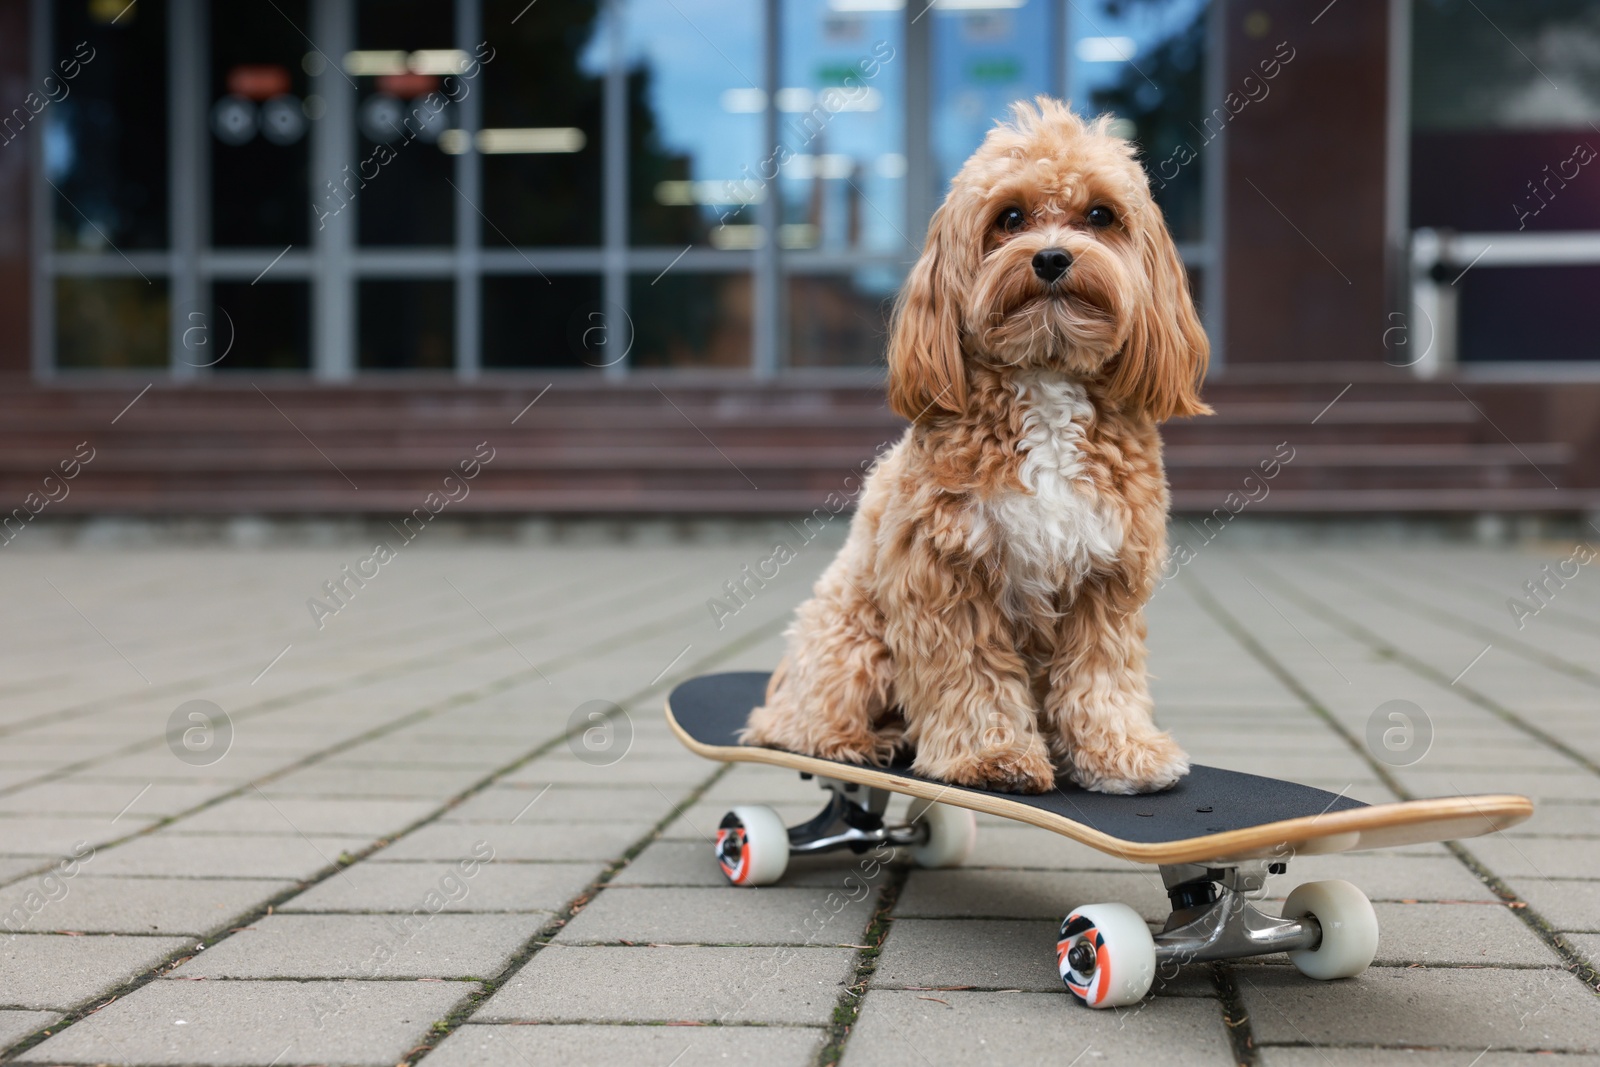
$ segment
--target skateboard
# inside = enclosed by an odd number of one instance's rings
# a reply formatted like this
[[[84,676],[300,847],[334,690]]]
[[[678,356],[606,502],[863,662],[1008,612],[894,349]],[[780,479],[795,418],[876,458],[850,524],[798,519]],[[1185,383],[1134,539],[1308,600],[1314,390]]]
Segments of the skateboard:
[[[738,805],[722,819],[716,834],[716,858],[734,886],[764,886],[780,880],[792,855],[902,848],[923,868],[959,867],[976,843],[976,811],[1048,829],[1121,859],[1158,866],[1173,912],[1155,935],[1137,912],[1122,903],[1085,904],[1070,911],[1060,928],[1056,949],[1058,971],[1069,991],[1091,1008],[1136,1004],[1150,992],[1159,967],[1170,976],[1175,965],[1285,952],[1303,975],[1324,980],[1351,977],[1365,970],[1377,953],[1378,925],[1374,909],[1360,889],[1341,879],[1304,883],[1290,892],[1278,916],[1255,906],[1269,876],[1283,873],[1292,858],[1469,838],[1515,826],[1533,814],[1532,801],[1513,794],[1462,796],[1371,805],[1302,784],[1199,765],[1176,785],[1160,793],[1124,796],[1088,792],[1074,785],[1058,770],[1058,788],[1046,794],[1022,795],[953,785],[915,775],[907,764],[864,766],[738,743],[748,712],[764,700],[768,673],[740,672],[701,676],[682,683],[667,698],[666,715],[670,728],[689,749],[711,761],[767,763],[795,770],[827,790],[825,806],[813,819],[789,828],[770,806]],[[905,822],[890,824],[885,818],[890,793],[913,797]]]

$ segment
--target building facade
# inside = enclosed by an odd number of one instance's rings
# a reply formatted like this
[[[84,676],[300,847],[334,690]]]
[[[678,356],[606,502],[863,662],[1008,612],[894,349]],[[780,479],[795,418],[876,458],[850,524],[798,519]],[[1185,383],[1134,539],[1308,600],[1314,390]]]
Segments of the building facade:
[[[1215,381],[1339,381],[1342,365],[1485,390],[1485,415],[1540,425],[1548,404],[1563,404],[1545,438],[1584,450],[1600,362],[1587,296],[1600,274],[1600,43],[1600,4],[1560,0],[1337,0],[1327,4],[1230,0],[287,0],[0,0],[0,371],[35,388],[133,378],[171,385],[423,382],[417,388],[552,375],[613,383],[690,371],[735,383],[872,382],[880,376],[888,308],[949,178],[1011,101],[1043,93],[1066,97],[1137,143],[1179,245],[1215,349]]]

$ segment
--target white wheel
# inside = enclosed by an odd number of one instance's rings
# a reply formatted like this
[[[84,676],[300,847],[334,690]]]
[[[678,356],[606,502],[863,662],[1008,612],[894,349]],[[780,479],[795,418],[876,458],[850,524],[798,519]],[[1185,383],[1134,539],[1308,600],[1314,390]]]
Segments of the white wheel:
[[[1364,971],[1375,958],[1379,940],[1378,921],[1372,905],[1360,889],[1347,881],[1327,880],[1301,884],[1288,895],[1282,913],[1284,918],[1314,917],[1321,927],[1321,939],[1316,948],[1291,951],[1288,955],[1296,967],[1307,976],[1321,981],[1356,976]]]
[[[1084,1004],[1093,1008],[1121,1007],[1136,1004],[1148,994],[1155,976],[1156,949],[1149,927],[1138,913],[1124,904],[1104,903],[1078,907],[1063,922],[1057,946],[1058,970],[1068,990]]]
[[[918,799],[913,802],[908,810],[908,821],[913,825],[924,824],[927,828],[926,840],[912,848],[913,859],[920,867],[934,869],[961,866],[970,855],[976,845],[977,825],[973,812],[967,809],[940,804]]]
[[[789,841],[787,828],[776,810],[766,806],[748,805],[734,808],[724,816],[717,831],[716,854],[721,869],[732,884],[740,886],[759,886],[773,884],[784,874],[789,858]]]

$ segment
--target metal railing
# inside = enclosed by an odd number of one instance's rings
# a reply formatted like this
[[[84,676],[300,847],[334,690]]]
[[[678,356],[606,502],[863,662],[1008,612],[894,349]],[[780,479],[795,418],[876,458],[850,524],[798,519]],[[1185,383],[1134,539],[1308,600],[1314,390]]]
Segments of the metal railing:
[[[1459,233],[1447,230],[1419,229],[1412,234],[1410,308],[1406,321],[1391,327],[1385,340],[1394,365],[1410,367],[1417,376],[1430,379],[1451,370],[1459,363],[1459,281],[1474,267],[1559,266],[1600,264],[1600,232],[1547,232]]]

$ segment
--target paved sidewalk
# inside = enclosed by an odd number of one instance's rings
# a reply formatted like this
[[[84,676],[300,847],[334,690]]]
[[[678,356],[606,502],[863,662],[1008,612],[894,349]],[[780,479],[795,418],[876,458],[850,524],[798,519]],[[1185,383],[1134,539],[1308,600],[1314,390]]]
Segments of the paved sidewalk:
[[[223,1065],[347,1064],[506,1067],[553,1063],[681,1065],[1225,1064],[1459,1067],[1600,1063],[1600,724],[1600,575],[1587,568],[1533,600],[1524,585],[1572,549],[1256,550],[1221,540],[1157,594],[1151,637],[1160,713],[1198,761],[1301,780],[1367,800],[1505,790],[1536,796],[1539,814],[1515,831],[1458,845],[1296,861],[1267,891],[1278,898],[1301,879],[1346,876],[1374,898],[1384,933],[1377,964],[1358,980],[1316,984],[1282,962],[1190,966],[1135,1010],[1096,1013],[1076,1006],[1053,973],[1054,928],[1074,904],[1115,899],[1164,918],[1158,877],[1043,832],[983,818],[978,853],[962,871],[859,870],[849,857],[797,862],[779,888],[725,888],[707,845],[720,813],[736,802],[770,802],[798,820],[821,804],[815,785],[760,767],[723,768],[689,756],[667,732],[658,708],[672,683],[701,671],[770,667],[787,617],[832,550],[819,539],[741,606],[723,588],[771,552],[767,543],[409,547],[337,604],[322,588],[368,554],[359,544],[300,550],[39,550],[8,557],[0,707],[0,1023],[0,1061],[34,1064]],[[1414,725],[1411,748],[1384,747],[1397,709]],[[320,631],[305,602],[324,601]]]

